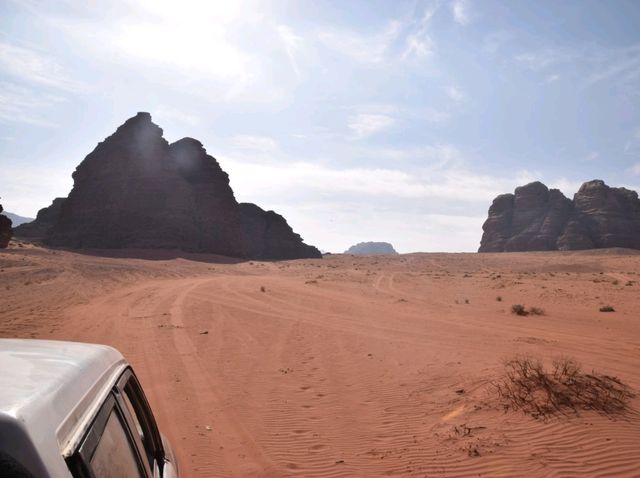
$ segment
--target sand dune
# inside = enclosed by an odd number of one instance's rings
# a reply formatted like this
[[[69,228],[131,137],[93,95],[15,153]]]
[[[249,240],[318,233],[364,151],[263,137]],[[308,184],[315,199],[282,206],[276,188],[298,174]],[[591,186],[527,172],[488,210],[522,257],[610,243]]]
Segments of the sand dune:
[[[155,255],[148,251],[125,251],[117,258],[27,247],[0,252],[0,336],[49,338],[106,343],[116,347],[133,363],[163,430],[175,444],[185,477],[518,476],[640,476],[640,398],[633,398],[631,412],[612,418],[588,411],[540,420],[503,408],[488,385],[501,373],[503,360],[518,353],[536,354],[546,360],[559,355],[572,355],[585,367],[618,376],[636,391],[640,389],[640,256],[619,250],[607,253],[417,254],[388,257],[334,256],[319,260],[232,263],[213,256]],[[511,314],[511,304],[542,307],[546,315],[522,317]],[[600,305],[613,305],[615,313],[599,313]]]

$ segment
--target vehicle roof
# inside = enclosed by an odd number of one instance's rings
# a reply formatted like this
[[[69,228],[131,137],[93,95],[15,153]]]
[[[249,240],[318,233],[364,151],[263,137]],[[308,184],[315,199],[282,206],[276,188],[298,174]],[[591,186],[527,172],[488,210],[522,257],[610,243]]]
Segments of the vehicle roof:
[[[87,421],[93,417],[98,407],[118,377],[128,364],[118,351],[109,346],[58,341],[25,339],[0,339],[0,429],[0,436],[13,433],[27,438],[33,442],[22,446],[28,448],[30,444],[40,456],[56,457],[64,466],[63,455],[88,425]],[[0,439],[0,447],[9,446]]]

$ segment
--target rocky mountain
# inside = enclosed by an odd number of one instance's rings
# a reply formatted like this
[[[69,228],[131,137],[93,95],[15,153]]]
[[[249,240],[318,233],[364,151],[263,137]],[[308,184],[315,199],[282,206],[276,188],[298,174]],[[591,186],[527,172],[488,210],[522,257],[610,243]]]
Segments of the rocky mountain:
[[[55,198],[51,205],[38,211],[36,218],[30,222],[21,224],[14,228],[14,232],[17,237],[30,238],[43,238],[58,220],[62,206],[66,198]]]
[[[347,250],[346,249],[345,254],[364,255],[377,255],[398,254],[390,243],[384,242],[362,242],[352,246]]]
[[[249,257],[265,260],[274,259],[321,258],[322,254],[314,247],[303,243],[301,237],[293,231],[286,221],[284,217],[272,211],[265,211],[257,205],[250,203],[240,203],[240,212],[243,235],[245,239],[246,252]]]
[[[0,214],[0,248],[6,248],[8,245],[12,237],[12,221],[6,215]],[[0,213],[3,213],[3,208],[0,204]]]
[[[319,257],[314,247],[305,245],[281,216],[271,212],[262,215],[276,215],[280,220],[264,220],[268,230],[252,234],[260,228],[246,227],[246,221],[241,218],[241,208],[235,198],[227,176],[214,157],[208,155],[201,142],[187,137],[170,144],[163,138],[163,130],[153,123],[148,113],[137,113],[97,146],[80,164],[73,173],[74,185],[67,199],[57,198],[52,205],[40,211],[35,221],[20,227],[18,233],[24,236],[42,236],[48,245],[76,248],[160,248],[213,253],[235,257],[256,257],[256,251],[271,259]]]
[[[495,198],[489,210],[488,218],[485,222],[479,252],[537,251],[552,250],[576,250],[615,247],[640,249],[640,201],[636,192],[623,188],[612,188],[600,180],[592,180],[583,184],[572,200],[567,199],[558,189],[548,189],[543,183],[535,182],[516,188],[515,194],[502,194]]]

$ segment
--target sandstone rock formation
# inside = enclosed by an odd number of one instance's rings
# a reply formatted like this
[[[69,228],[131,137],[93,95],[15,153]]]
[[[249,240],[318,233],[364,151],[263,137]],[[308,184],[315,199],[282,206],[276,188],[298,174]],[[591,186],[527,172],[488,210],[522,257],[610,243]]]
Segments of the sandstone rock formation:
[[[483,226],[483,234],[479,252],[533,251],[556,250],[575,250],[611,247],[622,247],[640,249],[640,201],[636,192],[623,188],[611,188],[600,180],[594,180],[583,184],[571,202],[557,189],[549,190],[543,183],[535,182],[516,188],[515,194],[504,194],[495,198],[489,210],[489,215]]]
[[[362,242],[357,244],[350,247],[344,254],[365,255],[377,255],[398,254],[390,243],[384,242]]]
[[[0,214],[0,248],[6,248],[8,245],[12,237],[12,222],[9,218],[4,215]],[[0,204],[0,213],[3,213],[3,208]]]
[[[65,202],[66,198],[55,198],[50,206],[39,210],[35,219],[31,222],[25,223],[20,225],[14,229],[14,232],[17,237],[32,238],[43,238],[56,223],[60,215],[63,203]]]
[[[44,236],[44,242],[50,245],[77,248],[160,248],[212,253],[229,256],[280,259],[320,256],[316,249],[305,245],[281,217],[274,213],[250,214],[248,219],[241,219],[241,208],[235,198],[227,176],[214,157],[208,155],[200,141],[186,137],[170,145],[164,138],[162,129],[153,123],[148,113],[137,113],[97,146],[73,172],[74,186],[67,199],[56,199],[51,206],[40,211],[34,222],[21,226],[20,236]],[[259,228],[257,216],[264,217]]]
[[[293,231],[282,216],[272,211],[265,211],[253,203],[240,203],[241,222],[247,255],[253,258],[265,260],[276,259],[321,258],[322,254],[317,248],[303,243],[301,237]]]

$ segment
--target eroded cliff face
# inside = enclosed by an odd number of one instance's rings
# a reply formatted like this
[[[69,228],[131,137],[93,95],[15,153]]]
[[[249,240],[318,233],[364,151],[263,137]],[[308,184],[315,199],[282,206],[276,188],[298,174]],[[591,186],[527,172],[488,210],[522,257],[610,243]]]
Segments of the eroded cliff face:
[[[199,141],[191,138],[184,138],[170,145],[170,154],[178,171],[183,179],[188,183],[189,188],[190,215],[196,229],[194,238],[196,242],[191,246],[194,250],[215,252],[220,254],[238,257],[245,256],[240,218],[240,209],[229,183],[229,177],[221,168],[216,159],[209,155]]]
[[[229,178],[214,158],[208,154],[200,142],[187,137],[169,145],[163,137],[163,130],[153,123],[148,113],[138,113],[97,146],[81,163],[73,174],[74,185],[67,199],[56,199],[51,206],[40,211],[36,220],[21,227],[21,236],[43,237],[44,242],[51,245],[75,248],[160,248],[213,253],[236,257],[282,259],[319,256],[316,249],[303,243],[282,217],[270,211],[249,215],[250,219],[243,221],[240,207],[229,184]]]
[[[572,201],[565,197],[559,190],[549,189],[538,181],[515,189],[515,194],[503,194],[494,199],[483,227],[483,234],[479,252],[535,251],[554,250],[575,250],[608,247],[623,247],[640,249],[640,204],[637,193],[623,188],[611,188],[602,181],[594,180],[583,184]]]
[[[17,237],[30,238],[43,238],[48,232],[57,222],[61,212],[62,206],[66,200],[66,198],[55,198],[50,206],[43,208],[39,210],[36,217],[32,222],[26,223],[14,228],[14,232]]]
[[[57,222],[45,237],[45,242],[52,245],[79,248],[134,248],[173,247],[182,243],[186,249],[193,249],[196,229],[190,218],[189,187],[180,176],[169,152],[168,144],[162,136],[162,130],[152,122],[149,113],[139,113],[119,127],[114,134],[104,140],[82,161],[73,174],[74,185],[62,208]]]
[[[282,216],[272,211],[265,211],[253,203],[240,203],[240,209],[244,241],[247,253],[250,257],[263,260],[276,259],[320,258],[323,256],[318,249],[303,242],[301,237],[295,233]]]

